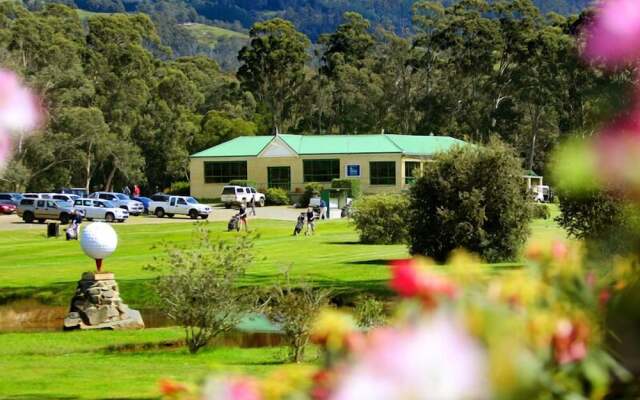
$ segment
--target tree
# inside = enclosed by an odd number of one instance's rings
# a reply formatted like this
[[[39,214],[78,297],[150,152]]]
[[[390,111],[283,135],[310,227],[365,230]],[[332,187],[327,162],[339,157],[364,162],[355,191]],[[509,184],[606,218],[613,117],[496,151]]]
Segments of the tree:
[[[251,42],[240,51],[239,59],[242,64],[238,71],[238,77],[246,89],[251,91],[262,106],[271,117],[272,127],[277,131],[286,131],[296,119],[295,106],[299,90],[305,79],[304,67],[308,57],[306,51],[310,44],[306,36],[297,31],[291,22],[278,18],[255,24],[250,31]]]
[[[359,14],[354,12],[346,12],[343,16],[344,23],[340,25],[334,33],[322,35],[318,43],[326,47],[321,59],[322,64],[320,72],[331,77],[335,72],[337,67],[342,64],[347,64],[356,67],[369,55],[369,51],[374,47],[374,39],[369,32],[370,27],[370,23]]]
[[[451,251],[461,247],[476,253],[491,262],[513,260],[528,236],[528,225],[531,217],[524,186],[521,181],[522,170],[520,161],[512,150],[493,140],[489,145],[459,147],[436,156],[433,163],[426,167],[422,176],[418,177],[410,192],[410,217],[409,232],[411,253],[425,255],[441,262],[446,260]]]
[[[163,273],[155,281],[153,285],[160,308],[171,319],[184,328],[189,351],[193,354],[206,345],[214,338],[233,329],[245,315],[254,311],[257,303],[252,290],[237,286],[239,281],[245,274],[246,269],[254,259],[253,250],[253,240],[247,236],[241,236],[232,241],[213,240],[207,223],[199,223],[194,229],[194,237],[192,243],[182,246],[166,242],[161,245],[166,255],[156,258],[148,268]]]
[[[267,302],[262,306],[265,313],[270,320],[280,325],[284,333],[289,346],[289,356],[291,361],[298,363],[303,361],[305,348],[308,344],[313,323],[321,308],[327,305],[329,296],[329,291],[314,289],[304,282],[300,282],[294,287],[291,281],[288,270],[286,271],[282,281],[272,288]]]

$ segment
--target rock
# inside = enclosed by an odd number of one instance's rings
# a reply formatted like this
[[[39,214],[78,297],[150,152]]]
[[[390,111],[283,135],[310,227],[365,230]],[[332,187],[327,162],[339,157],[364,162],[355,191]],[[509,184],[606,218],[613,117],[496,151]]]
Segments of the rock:
[[[78,283],[76,291],[71,303],[70,311],[64,321],[64,329],[139,329],[144,328],[144,323],[139,312],[131,309],[122,302],[114,276],[110,273],[106,274],[98,274],[90,272],[82,273],[82,278]]]

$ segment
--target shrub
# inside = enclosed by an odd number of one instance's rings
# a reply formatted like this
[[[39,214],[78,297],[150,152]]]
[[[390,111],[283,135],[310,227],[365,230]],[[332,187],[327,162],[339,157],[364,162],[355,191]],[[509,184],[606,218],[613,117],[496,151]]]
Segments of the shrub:
[[[554,220],[573,237],[586,240],[590,251],[598,251],[604,254],[615,253],[624,253],[634,248],[639,240],[637,232],[640,225],[637,215],[623,199],[614,191],[598,189],[574,191],[562,189],[558,192],[561,214]]]
[[[263,306],[265,315],[272,321],[277,323],[281,326],[288,344],[290,361],[299,362],[303,361],[304,351],[309,341],[313,321],[321,309],[328,304],[329,292],[322,290],[315,290],[305,282],[300,282],[294,287],[290,280],[288,272],[284,272],[284,280],[272,287],[268,302]]]
[[[153,284],[161,310],[185,330],[187,346],[193,355],[213,338],[234,328],[246,314],[255,311],[257,302],[252,291],[238,286],[238,282],[245,274],[245,270],[253,259],[253,240],[246,236],[240,236],[235,241],[212,240],[207,223],[196,224],[193,242],[182,246],[172,243],[164,243],[160,246],[165,250],[165,255],[155,259],[153,265],[146,268],[164,273],[156,279]]]
[[[189,196],[190,194],[190,183],[185,181],[176,181],[178,182],[173,182],[168,190],[165,190],[165,192],[172,195],[181,196]]]
[[[550,218],[550,212],[549,207],[545,204],[534,204],[532,210],[532,218],[537,219],[546,219]]]
[[[250,187],[256,188],[257,187],[257,183],[255,181],[245,180],[231,180],[229,183],[229,185],[235,186]]]
[[[388,244],[401,243],[405,243],[408,238],[408,229],[409,221],[407,220],[409,203],[408,199],[405,195],[393,194],[380,194],[376,195],[366,196],[354,202],[352,214],[352,219],[360,235],[360,240],[364,243]]]
[[[268,188],[265,194],[266,198],[266,205],[285,205],[289,204],[289,197],[287,191],[283,189],[279,188]]]
[[[356,320],[359,326],[362,328],[368,329],[384,325],[386,318],[384,312],[384,304],[373,296],[367,295],[363,295],[357,298],[355,312]]]
[[[352,179],[333,179],[331,188],[341,188],[349,190],[349,196],[354,199],[357,199],[361,197],[362,193],[360,180]]]
[[[410,249],[413,254],[421,254],[429,256],[440,262],[445,261],[452,250],[462,247],[480,255],[488,261],[513,260],[527,238],[531,213],[524,186],[521,181],[521,164],[513,151],[497,141],[492,141],[487,147],[473,146],[457,147],[448,152],[439,154],[411,188]]]
[[[300,205],[302,207],[308,207],[311,198],[319,194],[324,190],[324,186],[320,183],[312,182],[305,185],[305,188]]]

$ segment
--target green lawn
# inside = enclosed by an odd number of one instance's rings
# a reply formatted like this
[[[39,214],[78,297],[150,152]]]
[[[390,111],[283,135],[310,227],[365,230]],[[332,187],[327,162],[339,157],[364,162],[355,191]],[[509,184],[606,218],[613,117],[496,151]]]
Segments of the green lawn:
[[[284,358],[284,349],[280,347],[260,348],[210,347],[192,357],[184,348],[163,347],[182,339],[182,332],[175,327],[137,331],[10,333],[0,334],[0,399],[81,398],[153,398],[158,395],[157,381],[166,377],[196,383],[212,372],[243,372],[260,376],[279,366]],[[319,284],[347,291],[372,290],[385,290],[388,276],[387,260],[408,256],[404,245],[382,246],[359,244],[357,234],[346,221],[334,221],[320,224],[316,237],[291,237],[292,222],[257,220],[250,225],[260,236],[256,244],[259,260],[250,268],[246,283],[258,285],[269,284],[282,266],[290,264],[295,275],[308,277]],[[92,261],[84,256],[77,242],[67,242],[62,239],[45,239],[42,228],[41,232],[22,230],[0,232],[0,300],[7,300],[14,296],[36,297],[46,302],[66,304],[82,271],[92,269]],[[190,239],[192,223],[144,225],[115,225],[121,242],[117,252],[105,262],[105,268],[116,273],[125,300],[131,305],[143,304],[146,296],[145,281],[153,276],[142,268],[153,261],[159,250],[153,248],[161,239],[185,243]],[[551,220],[535,220],[532,225],[532,240],[546,240],[565,237],[564,232]],[[225,232],[225,223],[211,223],[210,228],[217,237],[229,238],[237,234]],[[552,217],[557,215],[557,208],[552,206]],[[500,265],[488,266],[491,270],[499,269]]]
[[[196,356],[190,354],[183,348],[168,348],[127,351],[118,350],[118,346],[134,344],[148,344],[179,340],[183,333],[177,328],[164,328],[139,331],[104,331],[0,334],[0,399],[46,399],[79,398],[83,399],[144,398],[155,398],[159,395],[157,381],[163,378],[170,378],[185,382],[197,383],[211,373],[247,373],[260,376],[281,365],[286,350],[280,347],[258,348],[219,347],[202,349]]]
[[[256,243],[257,262],[248,269],[247,284],[263,285],[271,283],[282,268],[290,265],[294,276],[304,276],[317,284],[350,291],[365,290],[384,290],[388,276],[387,261],[394,259],[408,256],[405,245],[382,246],[357,244],[358,236],[346,221],[321,222],[316,237],[291,237],[292,222],[269,220],[251,221],[251,228],[260,235]],[[85,256],[76,241],[65,241],[63,237],[50,239],[44,238],[44,226],[42,231],[22,230],[0,232],[0,300],[18,297],[36,297],[55,304],[66,304],[82,272],[94,268],[93,261]],[[115,273],[125,300],[132,306],[145,306],[146,281],[155,274],[142,269],[153,262],[153,257],[161,254],[161,250],[153,247],[163,240],[186,243],[190,240],[193,227],[191,223],[136,225],[119,224],[114,226],[119,236],[119,246],[114,255],[105,260],[105,269]],[[209,223],[215,237],[230,238],[237,234],[225,232],[225,223]]]

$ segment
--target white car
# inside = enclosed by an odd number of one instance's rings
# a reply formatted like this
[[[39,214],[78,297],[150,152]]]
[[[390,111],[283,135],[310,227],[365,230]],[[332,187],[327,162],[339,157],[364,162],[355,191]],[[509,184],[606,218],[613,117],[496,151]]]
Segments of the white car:
[[[74,204],[75,200],[79,198],[80,196],[75,195],[71,194],[55,194],[51,196],[54,200],[61,201],[65,203],[71,208]]]
[[[265,194],[258,192],[254,187],[230,186],[224,186],[221,196],[221,200],[224,204],[226,208],[230,208],[233,205],[244,203],[249,204],[252,198],[254,199],[255,203],[258,207],[263,207],[265,204],[266,198]]]
[[[186,196],[168,196],[168,198],[160,201],[151,201],[149,205],[149,213],[155,215],[159,218],[163,218],[165,215],[171,218],[177,215],[184,215],[188,216],[192,219],[196,219],[199,217],[203,219],[207,219],[212,211],[211,207],[205,204],[200,204],[195,198]]]
[[[95,219],[104,220],[108,222],[115,222],[113,221],[124,222],[129,216],[128,211],[122,208],[116,207],[115,205],[108,201],[96,199],[85,198],[81,198],[74,201],[74,209],[83,210],[85,218],[90,221]]]

